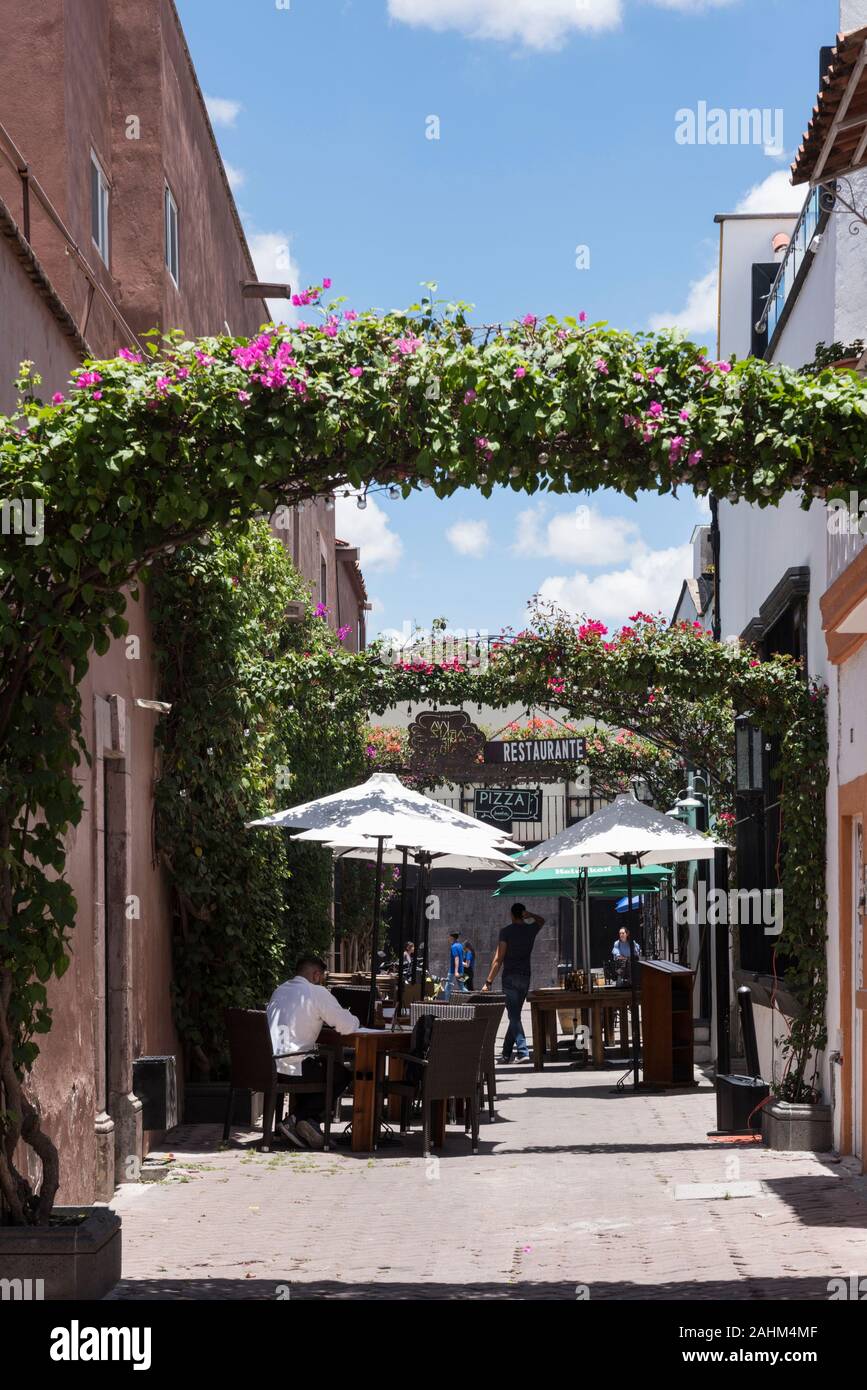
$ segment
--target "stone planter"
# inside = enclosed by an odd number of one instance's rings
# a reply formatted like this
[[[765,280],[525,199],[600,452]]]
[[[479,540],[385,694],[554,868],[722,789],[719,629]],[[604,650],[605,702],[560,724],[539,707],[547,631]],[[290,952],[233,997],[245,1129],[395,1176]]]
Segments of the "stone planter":
[[[764,1107],[762,1111],[762,1132],[764,1144],[773,1149],[791,1151],[827,1152],[833,1148],[831,1108],[825,1104],[792,1103],[778,1100]]]
[[[49,1227],[0,1226],[0,1295],[4,1299],[59,1301],[102,1299],[121,1278],[121,1216],[106,1207],[56,1207]],[[79,1215],[84,1218],[77,1222],[73,1219]]]

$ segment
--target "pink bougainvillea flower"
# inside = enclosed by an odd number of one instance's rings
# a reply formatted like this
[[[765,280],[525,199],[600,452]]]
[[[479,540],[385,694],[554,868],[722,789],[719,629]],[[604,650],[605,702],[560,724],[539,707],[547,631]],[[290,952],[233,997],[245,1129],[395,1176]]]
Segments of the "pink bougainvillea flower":
[[[483,451],[489,449],[489,442],[487,438],[483,437],[477,437],[475,442],[477,450]]]
[[[723,373],[729,373],[732,369],[731,364],[727,361],[720,361],[716,363],[717,370]]]
[[[596,620],[591,620],[579,626],[577,634],[578,640],[582,641],[591,636],[604,636],[608,634],[608,627]]]
[[[525,367],[520,366],[515,369],[514,376],[517,379],[521,379],[526,376],[527,372]]]
[[[689,454],[687,462],[690,467],[695,467],[700,463],[703,457],[703,450],[695,450]]]
[[[349,373],[351,377],[357,378],[361,377],[363,373],[363,368],[359,366],[355,366],[351,368]]]
[[[679,413],[679,419],[681,422],[685,422],[689,421],[690,417],[690,412],[688,408],[683,408]]]
[[[582,310],[578,316],[579,322],[583,323],[587,321],[587,316],[586,312]]]
[[[343,625],[337,631],[338,641],[344,642],[351,631],[351,625]]]
[[[120,348],[117,355],[119,359],[135,364],[141,364],[142,360],[142,355],[125,348]]]
[[[405,356],[414,354],[423,344],[423,340],[411,334],[409,334],[404,337],[398,339],[395,345],[398,353]]]
[[[595,368],[600,374],[607,375],[609,374],[609,368],[605,359],[599,358],[594,363]]]
[[[165,375],[162,375],[157,378],[156,387],[157,391],[164,395],[168,391],[172,383],[171,378]]]
[[[529,313],[521,320],[522,325],[526,327],[534,327],[537,321],[536,316]]]
[[[647,378],[652,381],[653,381],[662,373],[663,369],[661,366],[654,366],[647,371]]]
[[[338,334],[338,329],[336,325],[332,323],[327,323],[322,330],[325,336],[334,339]]]
[[[637,417],[626,413],[623,417],[623,424],[625,428],[630,428],[636,426],[639,422]]]
[[[52,397],[52,404],[57,405],[63,402],[65,398],[63,393],[59,392],[55,392]]]
[[[346,321],[350,322],[354,322],[358,319],[358,315],[357,311],[351,309],[346,311],[344,316]]]
[[[176,371],[176,380],[186,380],[189,376],[189,368],[185,367],[179,367]]]
[[[250,393],[242,390],[237,392],[237,399],[241,402],[248,402],[251,398]]]
[[[332,287],[332,279],[329,277],[325,277],[322,282],[323,288],[328,289]]]
[[[565,684],[564,680],[559,678],[549,677],[547,681],[547,687],[556,693],[562,693],[565,689]]]
[[[686,442],[685,437],[681,435],[676,435],[670,442],[670,454],[672,462],[677,462],[684,447]]]
[[[477,394],[475,390],[470,389],[465,392],[464,399],[464,403],[468,405],[474,402],[477,398]]]
[[[329,611],[328,607],[321,601],[316,606],[314,612],[316,617],[325,617]]]
[[[97,390],[92,393],[92,399],[97,401],[102,399],[103,394],[101,390]]]
[[[216,360],[213,356],[200,350],[196,350],[195,353],[196,358],[200,365],[207,366],[213,365]]]
[[[649,413],[652,418],[657,419],[663,415],[663,407],[661,403],[657,401],[652,401],[649,407]]]

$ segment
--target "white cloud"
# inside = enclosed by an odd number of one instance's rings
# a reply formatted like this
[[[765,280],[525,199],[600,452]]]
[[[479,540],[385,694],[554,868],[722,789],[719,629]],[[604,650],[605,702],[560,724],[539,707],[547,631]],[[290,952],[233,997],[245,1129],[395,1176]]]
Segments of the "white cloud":
[[[399,535],[391,530],[391,519],[373,497],[368,497],[366,508],[358,509],[356,492],[346,497],[338,495],[336,499],[335,523],[337,536],[360,548],[360,562],[363,570],[382,569],[394,569],[403,556],[403,542]]]
[[[242,104],[238,101],[205,95],[204,99],[211,122],[214,126],[233,127],[242,108]]]
[[[388,0],[388,10],[391,18],[416,26],[424,26],[440,31],[455,29],[470,38],[520,42],[535,50],[557,49],[573,34],[580,32],[600,32],[616,28],[623,22],[625,0]],[[740,0],[644,0],[661,8],[689,13],[700,13],[738,3]]]
[[[649,327],[655,331],[671,328],[681,330],[687,337],[696,337],[715,332],[717,319],[718,283],[718,269],[716,261],[704,276],[690,282],[685,302],[681,309],[664,311],[650,316]],[[805,189],[791,186],[787,170],[777,170],[749,189],[734,209],[735,213],[752,215],[767,213],[787,214],[800,212],[805,199]]]
[[[290,238],[282,232],[263,232],[248,235],[248,242],[258,277],[264,281],[290,283],[295,291],[300,283],[300,272],[292,251]],[[288,299],[268,301],[269,310],[276,322],[294,322],[298,316]]]
[[[246,176],[243,170],[223,159],[224,168],[230,185],[234,193],[246,182]]]
[[[581,504],[568,511],[549,516],[544,503],[527,508],[518,515],[513,551],[521,556],[549,557],[575,564],[594,566],[616,563],[646,549],[637,523],[625,517],[604,515],[593,507]]]
[[[449,542],[458,553],[467,556],[480,557],[486,553],[490,547],[491,539],[488,523],[484,521],[476,521],[466,520],[457,522],[447,530],[446,535]]]
[[[795,187],[790,183],[788,170],[777,170],[752,187],[739,203],[734,211],[744,214],[771,213],[799,213],[804,203],[807,191],[803,186]]]
[[[530,48],[541,50],[559,47],[574,31],[599,31],[617,27],[622,20],[622,0],[389,0],[388,6],[390,17],[412,25],[428,27],[438,31],[457,29],[469,38],[521,42]]]
[[[692,552],[689,544],[656,551],[644,549],[625,568],[591,576],[581,570],[570,576],[553,576],[544,580],[539,589],[541,600],[556,604],[568,612],[601,620],[612,630],[625,622],[631,614],[639,610],[655,612],[661,609],[666,619],[671,616],[685,576],[691,572]]]
[[[707,334],[715,329],[717,313],[717,300],[718,270],[714,268],[697,280],[690,282],[685,303],[679,311],[666,311],[652,315],[648,324],[652,330],[677,329],[689,337]]]

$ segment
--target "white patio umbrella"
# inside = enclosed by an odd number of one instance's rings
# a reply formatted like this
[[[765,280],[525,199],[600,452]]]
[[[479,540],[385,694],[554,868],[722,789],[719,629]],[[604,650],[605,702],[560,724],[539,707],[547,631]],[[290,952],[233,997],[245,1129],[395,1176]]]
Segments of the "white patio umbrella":
[[[375,1008],[377,931],[381,902],[381,871],[386,841],[399,847],[417,847],[423,851],[425,834],[434,839],[447,831],[452,836],[473,837],[470,847],[489,849],[507,838],[492,828],[488,829],[475,819],[406,787],[395,774],[377,773],[363,783],[249,823],[248,828],[269,827],[304,830],[306,839],[343,843],[346,837],[361,836],[376,842],[376,872],[371,955],[371,982],[368,1023],[372,1024]]]
[[[497,841],[505,839],[494,827],[486,827],[475,818],[436,801],[404,785],[395,774],[377,773],[358,785],[248,823],[248,828],[276,826],[300,830],[330,828],[336,831],[361,831],[390,838],[399,828],[397,817],[422,818],[431,826],[485,834],[489,830],[487,838]]]
[[[627,900],[631,905],[631,868],[636,865],[659,864],[712,859],[717,849],[724,848],[718,842],[645,805],[631,791],[617,795],[614,801],[522,855],[522,862],[533,869],[546,862],[550,867],[593,867],[617,863],[627,868]],[[634,1088],[639,1086],[639,1041],[637,987],[634,942],[630,933]]]

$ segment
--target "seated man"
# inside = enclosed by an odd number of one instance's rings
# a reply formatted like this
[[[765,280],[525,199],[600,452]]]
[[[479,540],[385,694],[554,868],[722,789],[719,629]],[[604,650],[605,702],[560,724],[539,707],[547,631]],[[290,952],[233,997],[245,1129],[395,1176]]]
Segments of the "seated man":
[[[326,963],[316,955],[304,955],[297,961],[293,978],[277,987],[268,1004],[267,1013],[273,1052],[278,1057],[277,1070],[285,1078],[295,1077],[306,1082],[322,1079],[323,1093],[301,1093],[295,1099],[295,1113],[278,1126],[278,1131],[290,1142],[301,1148],[321,1149],[325,1145],[320,1125],[324,1112],[325,1060],[310,1056],[293,1058],[279,1054],[311,1053],[322,1027],[327,1025],[343,1035],[355,1032],[360,1026],[359,1020],[348,1010],[341,1007],[330,991],[322,983],[327,971]],[[343,1093],[351,1083],[351,1070],[337,1063],[334,1069],[334,1101]]]

